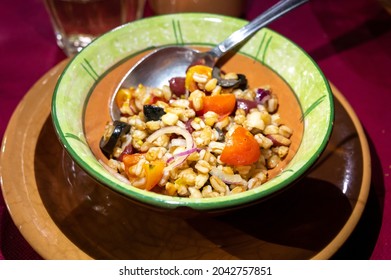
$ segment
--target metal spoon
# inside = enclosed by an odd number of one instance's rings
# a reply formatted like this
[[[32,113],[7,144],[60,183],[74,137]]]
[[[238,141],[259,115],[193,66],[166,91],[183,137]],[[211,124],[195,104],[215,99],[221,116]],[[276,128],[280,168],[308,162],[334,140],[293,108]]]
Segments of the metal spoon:
[[[200,52],[193,49],[181,46],[170,46],[157,49],[138,62],[125,76],[118,88],[127,88],[141,84],[148,86],[161,88],[165,84],[167,84],[170,78],[184,76],[187,68],[196,61],[203,61],[205,65],[209,66],[213,68],[219,59],[239,44],[252,36],[260,29],[286,13],[308,1],[309,0],[281,0],[245,26],[231,34],[228,38],[209,51],[205,52]],[[113,120],[118,119],[120,114],[118,109],[114,104],[114,96],[111,105],[111,116]]]

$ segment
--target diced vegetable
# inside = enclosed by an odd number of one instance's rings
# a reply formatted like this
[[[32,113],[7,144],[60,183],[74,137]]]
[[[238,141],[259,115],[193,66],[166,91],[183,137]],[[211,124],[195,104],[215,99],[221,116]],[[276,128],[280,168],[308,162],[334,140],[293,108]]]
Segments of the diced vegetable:
[[[156,104],[158,101],[163,101],[164,103],[165,99],[162,97],[158,97],[152,94],[150,99],[148,103],[150,105]]]
[[[128,154],[123,156],[122,160],[125,166],[125,171],[128,171],[128,168],[136,164],[143,158],[145,158],[145,155],[140,153],[135,153],[133,154]]]
[[[140,187],[147,190],[150,190],[156,186],[161,179],[163,175],[163,171],[165,167],[164,161],[160,160],[156,160],[149,163],[144,163],[143,168],[146,180],[144,185]],[[124,155],[123,158],[123,162],[125,166],[125,172],[130,180],[131,183],[134,176],[129,172],[129,168],[130,168],[138,163],[141,159],[145,159],[145,154],[135,153],[136,154]]]
[[[250,100],[239,98],[237,100],[237,108],[242,109],[244,110],[246,114],[252,109],[257,107],[258,103],[260,105],[264,105],[271,97],[271,93],[269,89],[261,88],[257,88],[255,92],[255,98],[254,100]]]
[[[128,143],[130,144],[126,145],[122,152],[118,158],[119,161],[122,161],[124,156],[127,155],[129,155],[133,153],[134,151],[132,143]]]
[[[148,164],[149,163],[144,164],[143,166],[145,173],[146,178],[146,182],[144,188],[148,191],[152,189],[158,184],[162,177],[165,166],[165,163],[161,160],[155,160]]]
[[[222,152],[220,159],[223,162],[227,164],[236,166],[241,165],[249,165],[255,162],[259,159],[260,155],[260,149],[259,145],[252,134],[246,129],[244,127],[238,126],[230,136],[226,134],[226,145]]]
[[[255,101],[259,104],[265,104],[266,101],[271,98],[271,92],[267,89],[262,88],[258,88],[256,91]]]
[[[194,76],[195,74],[199,75],[203,75],[207,77],[207,79],[210,79],[212,75],[212,68],[207,66],[201,65],[196,65],[189,68],[186,73],[185,86],[185,88],[191,92],[197,89],[198,89],[197,84],[198,83],[194,80]]]
[[[125,102],[130,100],[131,96],[132,96],[131,91],[130,89],[121,88],[117,93],[115,98],[116,106],[117,104],[118,108],[121,108]]]
[[[231,114],[235,108],[236,104],[236,99],[234,94],[226,93],[228,94],[222,94],[210,96],[204,96],[203,99],[203,106],[201,110],[197,112],[197,115],[204,115],[207,111],[212,111],[216,113],[221,116],[226,116]]]
[[[251,109],[256,108],[257,108],[257,103],[255,101],[239,98],[238,97],[236,104],[237,109],[243,109],[245,111],[246,115]]]

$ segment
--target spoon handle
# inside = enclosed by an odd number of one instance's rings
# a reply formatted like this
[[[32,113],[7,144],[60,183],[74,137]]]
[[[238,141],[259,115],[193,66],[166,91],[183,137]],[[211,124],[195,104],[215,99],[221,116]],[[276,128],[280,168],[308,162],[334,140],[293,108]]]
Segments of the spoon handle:
[[[288,12],[304,3],[309,0],[282,0],[277,3],[257,17],[252,21],[240,29],[231,34],[230,36],[218,45],[209,51],[217,60],[219,58],[238,44],[251,36],[260,29],[273,21]]]

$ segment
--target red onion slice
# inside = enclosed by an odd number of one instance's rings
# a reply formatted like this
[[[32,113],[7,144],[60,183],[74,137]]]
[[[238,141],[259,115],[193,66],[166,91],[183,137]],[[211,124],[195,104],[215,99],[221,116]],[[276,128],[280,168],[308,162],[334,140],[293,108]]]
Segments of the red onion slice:
[[[146,142],[147,142],[151,143],[159,137],[166,134],[170,134],[174,133],[180,135],[184,137],[186,141],[186,150],[193,148],[194,144],[194,143],[193,139],[191,135],[186,129],[178,127],[179,126],[168,126],[160,129],[156,131],[149,136],[147,137]]]
[[[173,159],[169,158],[166,162],[170,164],[164,168],[167,170],[170,170],[182,164],[192,152],[194,152],[196,148],[196,146],[190,133],[186,129],[178,127],[179,126],[167,126],[169,127],[164,127],[151,134],[145,141],[151,143],[159,137],[166,134],[170,134],[174,133],[180,135],[184,137],[186,142],[186,150],[176,155],[175,154]]]
[[[189,149],[174,155],[175,156],[170,157],[166,162],[170,164],[165,168],[170,168],[168,169],[174,168],[180,165],[194,152],[199,150],[199,149],[195,147],[190,149]]]
[[[257,102],[240,98],[237,98],[236,103],[237,110],[238,109],[242,109],[244,110],[246,114],[252,109],[257,107]]]
[[[259,104],[265,104],[271,97],[271,92],[267,89],[261,88],[257,88],[256,93],[255,101]]]
[[[174,155],[167,160],[167,163],[169,163],[176,158],[184,156],[188,156],[194,152],[197,151],[197,148],[194,148],[186,150]]]
[[[171,146],[175,147],[182,146],[186,146],[186,140],[181,138],[175,138],[171,140]]]
[[[225,183],[231,185],[231,184],[236,185],[247,185],[247,181],[242,178],[239,174],[228,174],[216,167],[214,167],[210,172],[210,174],[217,177],[223,181]]]

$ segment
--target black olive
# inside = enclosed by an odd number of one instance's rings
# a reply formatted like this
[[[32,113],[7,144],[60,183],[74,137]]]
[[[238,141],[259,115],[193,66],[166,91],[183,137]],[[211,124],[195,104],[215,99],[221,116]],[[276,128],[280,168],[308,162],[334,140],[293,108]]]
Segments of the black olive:
[[[102,137],[100,141],[100,148],[105,155],[109,158],[121,137],[126,134],[130,131],[130,125],[126,123],[117,120],[116,119],[111,126],[112,130],[110,135],[108,138]]]
[[[153,105],[144,105],[143,107],[143,111],[146,121],[156,121],[161,119],[161,118],[165,113],[164,109],[161,107]]]
[[[239,88],[243,90],[247,88],[247,80],[245,75],[241,74],[236,74],[238,75],[238,79],[222,79],[221,76],[221,72],[219,68],[215,67],[214,67],[212,71],[212,76],[217,79],[219,85],[224,88]]]
[[[217,141],[220,142],[224,142],[225,140],[225,136],[224,132],[220,129],[219,128],[215,128],[215,129],[218,133],[218,137]]]
[[[239,85],[238,86],[239,89],[243,90],[247,89],[248,85],[248,82],[246,76],[242,74],[237,74],[240,81]]]

